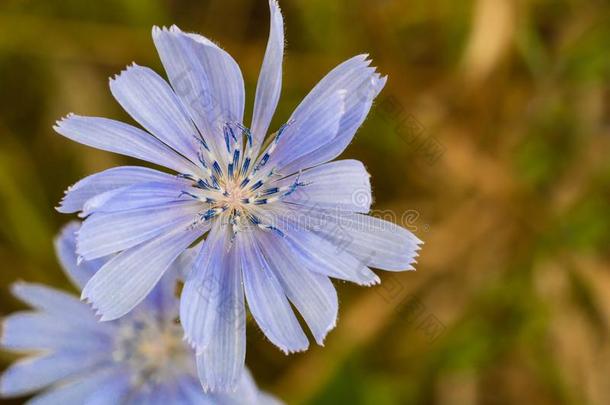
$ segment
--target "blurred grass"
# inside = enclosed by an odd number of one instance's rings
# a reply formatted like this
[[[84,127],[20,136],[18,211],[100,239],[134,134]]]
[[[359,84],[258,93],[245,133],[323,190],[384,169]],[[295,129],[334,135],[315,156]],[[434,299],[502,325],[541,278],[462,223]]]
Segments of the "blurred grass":
[[[610,313],[610,56],[610,4],[604,1],[546,0],[409,1],[403,0],[285,0],[280,2],[286,18],[287,42],[283,95],[273,124],[280,125],[311,87],[331,68],[353,54],[368,52],[389,81],[375,109],[344,156],[363,160],[372,174],[376,210],[417,211],[416,234],[426,241],[416,274],[381,274],[384,284],[369,290],[338,282],[341,300],[339,326],[329,336],[324,347],[286,358],[251,326],[247,362],[260,383],[290,403],[416,404],[610,403],[608,325]],[[108,77],[133,61],[161,70],[149,35],[152,24],[175,24],[217,40],[241,64],[251,102],[269,26],[265,0],[112,0],[107,2],[6,0],[0,5],[0,260],[5,264],[0,276],[2,313],[19,308],[8,292],[8,283],[20,278],[70,288],[54,259],[50,238],[69,219],[52,210],[66,187],[87,174],[128,160],[76,145],[56,136],[50,128],[55,120],[69,112],[128,119],[112,99],[106,87]],[[424,307],[446,328],[433,342],[417,324],[405,321],[404,297],[415,293]],[[404,118],[412,116],[423,126],[423,137],[440,141],[445,153],[434,163],[404,137]],[[397,114],[382,107],[389,96],[397,100],[406,113]]]

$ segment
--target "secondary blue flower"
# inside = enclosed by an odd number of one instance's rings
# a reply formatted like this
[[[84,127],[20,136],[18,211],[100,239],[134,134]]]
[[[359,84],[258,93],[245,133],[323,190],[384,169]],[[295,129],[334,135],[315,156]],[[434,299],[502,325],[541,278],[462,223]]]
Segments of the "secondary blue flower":
[[[371,286],[380,280],[368,267],[393,271],[410,270],[421,241],[405,229],[368,215],[372,199],[369,176],[362,163],[354,160],[331,161],[346,148],[387,80],[376,72],[365,55],[353,57],[332,70],[315,87],[278,131],[266,137],[280,94],[284,45],[283,19],[276,1],[270,0],[271,20],[270,35],[258,82],[250,130],[243,125],[244,83],[238,65],[228,54],[206,38],[173,28],[153,28],[153,39],[169,79],[169,84],[152,70],[134,64],[109,82],[113,96],[146,131],[112,120],[71,115],[57,123],[56,132],[80,143],[144,160],[177,172],[173,175],[147,168],[127,166],[107,170],[81,180],[69,189],[58,210],[65,213],[79,212],[86,218],[78,234],[77,253],[86,261],[117,253],[87,284],[82,295],[97,309],[103,320],[117,319],[130,311],[151,291],[174,260],[189,247],[194,245],[181,298],[180,318],[187,338],[206,365],[199,370],[203,386],[210,389],[231,389],[239,379],[245,358],[245,295],[251,314],[270,341],[287,353],[308,349],[308,340],[290,304],[298,310],[319,345],[336,323],[338,304],[331,277]]]
[[[175,275],[170,273],[165,276],[145,301],[127,316],[112,322],[98,322],[90,308],[72,295],[43,285],[21,282],[13,284],[12,292],[35,310],[14,313],[4,320],[1,344],[4,349],[37,353],[17,362],[6,370],[0,380],[0,394],[5,397],[20,396],[46,389],[31,400],[29,404],[81,404],[85,405],[120,404],[280,404],[276,399],[258,391],[247,369],[241,377],[237,391],[231,394],[205,394],[198,380],[193,350],[182,339],[182,329],[176,321],[178,314],[178,300],[174,297]],[[56,250],[67,274],[80,289],[104,261],[76,263],[74,231],[78,228],[73,224],[66,227],[56,242]]]

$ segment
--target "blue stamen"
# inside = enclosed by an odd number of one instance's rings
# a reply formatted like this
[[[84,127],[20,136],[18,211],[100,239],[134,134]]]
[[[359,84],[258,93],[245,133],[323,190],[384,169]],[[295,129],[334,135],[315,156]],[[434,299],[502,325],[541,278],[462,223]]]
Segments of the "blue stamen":
[[[236,166],[239,160],[240,154],[240,152],[237,148],[234,152],[233,157],[233,165]]]
[[[209,190],[211,188],[208,182],[207,181],[200,179],[198,180],[197,181],[197,186],[195,187],[201,188],[205,190]]]
[[[199,134],[198,135],[193,137],[208,151],[210,151],[210,150],[206,142],[203,137]]]
[[[246,173],[249,167],[251,160],[251,158],[250,157],[246,157],[244,160],[241,171],[241,175],[242,174]]]
[[[199,199],[199,197],[189,192],[185,191],[181,191],[178,197],[179,198],[180,198],[184,195],[186,195],[194,199]]]
[[[176,177],[190,180],[191,181],[195,181],[195,177],[193,175],[189,174],[186,174],[180,173],[176,175]]]
[[[233,130],[230,126],[229,127],[228,125],[231,136],[235,142],[237,142],[237,138],[234,131]]]
[[[197,156],[199,161],[205,169],[206,167],[207,169],[207,165],[203,156],[199,151],[197,154]]]
[[[212,183],[212,188],[219,190],[220,189],[218,181],[215,175],[212,175],[211,178],[213,185]]]
[[[270,225],[266,225],[268,226],[264,226],[268,229],[274,231],[279,234],[280,237],[285,237],[285,235],[282,231],[275,227]]]
[[[244,187],[249,183],[251,179],[248,177],[244,179],[240,184],[240,188],[243,188]]]
[[[263,191],[260,195],[262,196],[266,196],[274,194],[278,192],[279,190],[279,188],[278,187],[274,187]]]
[[[261,167],[263,167],[268,161],[270,157],[270,153],[268,153],[266,152],[263,156],[260,163],[257,166],[257,170]]]
[[[218,214],[217,209],[213,208],[215,209],[210,209],[206,211],[203,213],[199,214],[202,220],[206,221],[212,218]]]
[[[236,123],[236,125],[242,132],[245,135],[247,139],[247,141],[250,147],[252,146],[252,137],[251,130],[248,128],[239,123]]]
[[[230,153],[231,152],[229,135],[227,126],[225,126],[224,129],[224,135],[225,145],[228,153]]]
[[[288,122],[284,124],[279,128],[278,133],[274,141],[276,144],[279,140],[279,139],[284,132],[292,123],[293,122]]]
[[[214,161],[213,165],[213,169],[216,174],[221,175],[222,173],[221,167],[217,161]]]
[[[252,192],[253,191],[261,187],[263,184],[262,180],[260,180],[256,182],[251,188]]]

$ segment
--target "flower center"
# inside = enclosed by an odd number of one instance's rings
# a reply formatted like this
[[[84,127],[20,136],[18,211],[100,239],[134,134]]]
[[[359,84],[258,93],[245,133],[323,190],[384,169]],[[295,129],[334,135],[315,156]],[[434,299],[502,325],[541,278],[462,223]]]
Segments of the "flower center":
[[[218,206],[227,206],[227,211],[236,210],[242,210],[244,207],[243,201],[247,200],[254,195],[253,193],[247,192],[249,191],[239,186],[239,179],[228,179],[223,189],[224,190],[222,198],[218,202]]]
[[[198,154],[201,171],[201,175],[180,174],[179,177],[190,180],[195,191],[182,191],[182,195],[202,201],[205,207],[199,214],[199,218],[194,222],[193,227],[217,217],[225,218],[232,227],[234,234],[250,225],[266,230],[271,230],[282,233],[272,225],[262,223],[260,216],[262,207],[280,200],[291,194],[299,187],[306,184],[299,182],[298,174],[292,183],[278,187],[268,186],[278,175],[270,162],[281,136],[287,125],[282,126],[271,141],[268,147],[255,159],[250,130],[241,124],[227,123],[224,128],[224,144],[221,152],[208,145],[200,135],[195,137],[201,146]],[[216,156],[220,153],[226,154],[223,165]]]
[[[183,334],[179,324],[169,321],[162,321],[148,314],[140,313],[129,319],[120,326],[115,339],[113,358],[117,363],[127,364],[131,372],[133,385],[144,385],[161,383],[179,374],[192,373],[194,368],[189,350],[182,340]]]

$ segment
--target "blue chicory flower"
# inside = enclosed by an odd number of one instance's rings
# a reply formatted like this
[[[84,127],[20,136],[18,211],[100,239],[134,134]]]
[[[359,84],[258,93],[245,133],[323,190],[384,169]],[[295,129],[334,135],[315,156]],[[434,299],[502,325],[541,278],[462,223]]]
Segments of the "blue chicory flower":
[[[195,357],[191,347],[183,339],[182,327],[177,323],[179,302],[174,293],[176,271],[169,271],[150,295],[127,316],[113,322],[98,322],[90,307],[71,294],[38,284],[19,282],[12,286],[13,294],[35,309],[12,314],[4,320],[1,347],[6,350],[34,353],[8,368],[0,378],[0,395],[4,397],[22,396],[44,390],[27,403],[36,405],[77,404],[89,405],[118,404],[198,404],[221,405],[256,404],[265,405],[280,404],[276,399],[258,390],[249,372],[245,370],[234,393],[205,394],[201,386],[197,374]],[[70,224],[56,240],[56,249],[66,273],[80,289],[105,260],[77,264],[74,233],[78,226]]]
[[[240,69],[229,54],[201,35],[182,32],[178,27],[152,29],[153,39],[170,83],[150,69],[133,64],[110,81],[111,92],[124,109],[147,131],[109,119],[70,115],[56,124],[55,131],[82,144],[148,161],[178,173],[173,175],[149,168],[126,166],[110,169],[85,178],[69,189],[58,210],[65,213],[79,212],[86,219],[78,233],[77,253],[86,261],[116,254],[85,286],[82,297],[94,306],[104,321],[122,317],[146,297],[177,257],[189,247],[193,248],[181,300],[180,317],[187,339],[201,356],[200,378],[205,389],[229,390],[238,382],[245,360],[245,295],[251,314],[270,341],[287,353],[306,350],[309,342],[290,304],[298,310],[319,345],[336,323],[338,304],[331,277],[371,286],[380,280],[368,267],[394,271],[411,270],[421,241],[406,229],[368,215],[372,201],[369,174],[358,160],[331,161],[347,147],[387,80],[376,72],[365,55],[356,56],[339,65],[321,80],[274,135],[266,135],[280,95],[284,44],[283,18],[275,0],[270,0],[271,21],[270,34],[257,86],[251,127],[243,126],[244,84]]]

